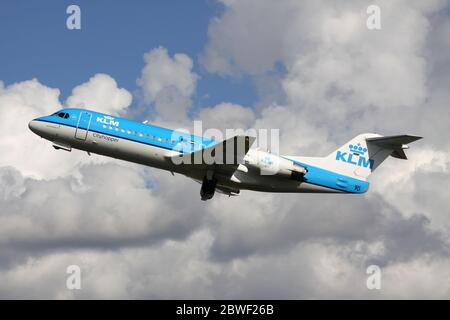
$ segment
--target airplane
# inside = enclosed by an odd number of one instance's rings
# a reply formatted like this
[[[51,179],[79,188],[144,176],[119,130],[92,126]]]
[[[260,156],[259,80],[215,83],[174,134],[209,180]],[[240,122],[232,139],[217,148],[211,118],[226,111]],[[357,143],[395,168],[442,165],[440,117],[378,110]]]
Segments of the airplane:
[[[408,135],[384,136],[372,133],[360,134],[325,157],[283,156],[256,148],[250,148],[256,138],[249,135],[237,135],[221,141],[122,118],[90,110],[77,108],[65,108],[50,115],[37,118],[29,122],[30,130],[41,137],[50,141],[55,149],[69,151],[75,149],[132,162],[181,174],[193,179],[201,184],[200,192],[201,200],[212,199],[216,191],[231,196],[238,195],[242,189],[265,192],[363,194],[369,189],[368,176],[389,156],[401,159],[407,159],[404,150],[409,148],[408,144],[423,137]]]

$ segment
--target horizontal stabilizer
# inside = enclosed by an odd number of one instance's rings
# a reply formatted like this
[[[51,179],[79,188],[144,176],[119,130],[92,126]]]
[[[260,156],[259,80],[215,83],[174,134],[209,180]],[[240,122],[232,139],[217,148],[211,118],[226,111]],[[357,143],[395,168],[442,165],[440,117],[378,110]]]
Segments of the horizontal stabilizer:
[[[383,149],[392,150],[391,156],[396,158],[403,159],[407,159],[404,149],[408,148],[407,144],[423,138],[421,137],[409,135],[396,135],[394,136],[374,137],[370,138],[366,138],[366,140],[369,144],[373,144]]]
[[[367,141],[380,145],[394,145],[392,146],[399,145],[408,144],[417,140],[422,139],[422,137],[415,136],[409,135],[396,135],[394,136],[386,136],[380,137],[366,138]]]

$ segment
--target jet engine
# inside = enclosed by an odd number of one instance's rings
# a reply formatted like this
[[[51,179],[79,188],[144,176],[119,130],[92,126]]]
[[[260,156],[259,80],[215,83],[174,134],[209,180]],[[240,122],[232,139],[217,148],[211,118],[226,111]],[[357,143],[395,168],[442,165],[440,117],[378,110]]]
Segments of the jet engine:
[[[306,168],[292,161],[282,157],[266,152],[262,152],[260,151],[257,158],[251,159],[248,164],[259,168],[262,175],[275,175],[291,179],[293,180],[302,181],[304,176],[307,172]]]

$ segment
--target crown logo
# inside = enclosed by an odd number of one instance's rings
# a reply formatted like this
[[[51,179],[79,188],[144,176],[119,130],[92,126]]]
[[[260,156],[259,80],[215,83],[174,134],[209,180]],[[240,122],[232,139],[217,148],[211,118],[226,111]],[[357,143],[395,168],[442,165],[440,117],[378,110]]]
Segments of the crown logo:
[[[352,153],[360,154],[358,155],[364,155],[366,151],[367,153],[367,148],[364,147],[363,148],[359,142],[357,145],[353,145],[351,144],[350,143],[349,148]]]

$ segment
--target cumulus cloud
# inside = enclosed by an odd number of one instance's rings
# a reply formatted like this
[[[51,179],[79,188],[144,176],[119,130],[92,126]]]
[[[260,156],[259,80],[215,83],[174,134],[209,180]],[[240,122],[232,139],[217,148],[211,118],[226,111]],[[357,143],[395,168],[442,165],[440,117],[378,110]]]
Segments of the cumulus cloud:
[[[159,184],[158,179],[146,176],[144,171],[110,163],[99,165],[92,164],[81,166],[76,175],[48,180],[37,180],[24,177],[15,169],[8,167],[0,168],[2,203],[2,214],[0,218],[3,228],[1,233],[0,246],[32,248],[62,248],[93,247],[106,248],[145,244],[159,241],[167,236],[177,238],[183,237],[190,229],[196,228],[202,216],[201,211],[175,202],[165,202],[164,198],[175,195],[165,189],[164,183]],[[164,193],[148,188],[149,181],[166,191]],[[186,191],[183,196],[188,200]],[[198,195],[190,193],[193,198]],[[46,190],[44,195],[41,190]],[[164,178],[170,178],[167,174]]]
[[[149,104],[153,104],[158,116],[164,121],[170,120],[173,121],[179,120],[180,121],[186,120],[186,111],[191,103],[191,97],[194,93],[199,76],[192,71],[193,65],[192,59],[187,55],[180,53],[175,53],[172,58],[164,47],[160,47],[150,51],[144,55],[145,64],[140,77],[137,81],[137,83],[141,90],[145,103]]]
[[[281,4],[277,1],[266,0],[262,1],[237,1],[225,2],[225,13],[210,22],[209,33],[209,42],[203,53],[202,63],[209,71],[232,76],[244,72],[258,77],[281,65],[285,71],[279,78],[288,106],[287,118],[305,121],[321,127],[327,127],[333,134],[333,142],[338,143],[348,140],[348,133],[341,129],[351,126],[353,135],[363,131],[398,130],[399,115],[410,121],[420,120],[418,107],[423,107],[429,97],[427,89],[427,62],[424,57],[427,50],[425,46],[429,33],[432,16],[442,5],[442,1],[431,1],[427,6],[418,2],[394,1],[380,1],[376,3],[382,8],[382,31],[373,31],[366,29],[367,3],[359,1],[348,1],[337,6],[331,1],[286,1]]]
[[[376,245],[368,247],[360,244],[345,247],[328,242],[303,242],[280,254],[270,254],[266,256],[254,256],[231,262],[215,263],[210,260],[208,252],[213,237],[206,230],[200,230],[184,241],[168,241],[159,247],[137,248],[126,248],[121,250],[96,252],[84,249],[78,250],[68,253],[50,253],[43,256],[30,258],[23,263],[0,273],[1,288],[0,293],[5,298],[21,298],[25,296],[36,299],[44,297],[66,299],[78,298],[89,299],[101,297],[114,299],[141,298],[163,299],[168,298],[226,298],[231,299],[251,297],[265,299],[295,298],[300,299],[338,298],[357,299],[364,297],[377,299],[382,298],[440,298],[448,295],[448,287],[444,279],[448,277],[449,264],[448,260],[434,259],[423,257],[411,264],[401,263],[383,268],[382,290],[368,291],[365,286],[367,274],[360,266],[365,264],[364,258],[366,253],[379,251]],[[70,291],[64,288],[67,265],[76,264],[82,268],[81,290]]]
[[[281,153],[312,155],[324,155],[356,134],[363,132],[378,132],[384,134],[415,133],[426,137],[426,144],[415,143],[408,162],[390,159],[374,173],[370,193],[363,199],[318,199],[314,196],[302,196],[301,200],[292,200],[289,196],[265,197],[264,201],[253,200],[245,218],[229,216],[217,230],[212,250],[220,257],[244,256],[263,250],[273,252],[279,239],[282,247],[314,239],[330,238],[342,248],[351,248],[351,244],[358,239],[366,244],[383,243],[384,253],[375,257],[364,253],[366,259],[373,259],[391,270],[418,264],[425,269],[441,262],[448,263],[448,229],[447,201],[435,185],[446,184],[448,179],[448,162],[447,141],[442,141],[442,132],[435,129],[448,123],[448,109],[443,102],[450,97],[444,88],[447,84],[448,70],[437,67],[449,62],[442,53],[448,51],[443,41],[447,32],[448,15],[444,14],[448,2],[442,1],[423,2],[379,1],[382,15],[382,30],[373,32],[365,28],[367,3],[357,1],[348,1],[337,6],[328,1],[314,2],[283,1],[224,1],[224,13],[210,22],[209,41],[200,60],[210,72],[230,77],[250,74],[257,80],[277,70],[283,96],[269,106],[260,106],[261,112],[256,116],[255,127],[281,128]],[[406,290],[394,294],[392,283],[389,292],[382,292],[385,297],[407,295]],[[292,215],[306,219],[310,216],[320,217],[320,221],[293,221]],[[355,289],[352,285],[349,291],[340,289],[340,295],[351,296]],[[243,224],[255,226],[255,233],[243,228]],[[292,234],[282,226],[295,226]],[[259,90],[262,101],[266,100],[264,90]],[[226,224],[239,226],[230,231]],[[341,225],[338,221],[345,221],[349,229]],[[355,261],[344,261],[350,267]],[[270,97],[280,96],[269,92]],[[307,290],[314,296],[314,289]],[[443,294],[449,291],[439,290]]]
[[[9,152],[2,152],[0,159],[0,166],[13,166],[25,175],[31,175],[39,178],[44,177],[50,178],[68,174],[76,164],[81,163],[95,162],[100,163],[110,160],[95,156],[89,157],[84,153],[77,151],[71,153],[63,152],[55,152],[48,141],[39,138],[28,129],[28,122],[35,118],[51,114],[63,107],[59,100],[60,90],[47,87],[36,79],[32,79],[2,87],[0,91],[0,146]],[[75,88],[74,93],[68,100],[73,102],[78,101],[89,101],[100,105],[99,109],[118,108],[126,108],[131,100],[130,94],[122,89],[117,89],[115,81],[108,75],[96,75],[87,82]],[[91,98],[85,98],[91,94]]]
[[[52,113],[61,108],[59,98],[60,90],[47,87],[41,84],[37,79],[33,79],[3,87],[0,91],[0,146],[3,151],[0,157],[0,166],[13,165],[22,172],[38,176],[56,173],[57,174],[67,169],[67,162],[59,166],[48,166],[49,162],[47,156],[51,150],[44,142],[36,138],[36,136],[28,130],[28,122],[35,118],[43,115]]]
[[[96,74],[87,81],[87,82],[75,87],[72,91],[72,95],[68,97],[66,104],[67,106],[88,108],[95,108],[96,111],[112,114],[116,114],[121,112],[128,107],[129,107],[132,101],[132,96],[125,88],[119,88],[117,82],[110,76],[106,74]]]
[[[201,109],[199,113],[194,118],[202,120],[204,129],[215,128],[223,131],[224,132],[228,129],[236,128],[237,129],[247,129],[253,126],[255,119],[254,111],[250,108],[241,106],[236,104],[228,103],[223,102],[213,107]]]

